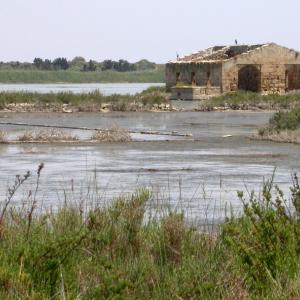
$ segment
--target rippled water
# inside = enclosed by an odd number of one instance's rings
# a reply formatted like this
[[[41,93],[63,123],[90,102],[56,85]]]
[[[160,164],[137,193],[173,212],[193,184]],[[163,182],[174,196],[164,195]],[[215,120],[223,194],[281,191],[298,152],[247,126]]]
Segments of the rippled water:
[[[247,138],[256,131],[257,126],[266,123],[271,113],[222,112],[122,113],[112,113],[79,113],[73,114],[19,113],[0,114],[1,120],[19,122],[55,124],[94,127],[108,127],[115,125],[130,129],[139,130],[147,129],[193,133],[195,141],[182,138],[170,141],[163,141],[164,137],[148,136],[146,142],[137,142],[110,144],[84,145],[0,145],[0,181],[5,184],[0,187],[0,197],[4,198],[7,186],[12,183],[15,174],[23,174],[27,169],[34,172],[40,162],[45,162],[45,167],[41,181],[39,196],[44,206],[57,206],[65,201],[76,202],[82,200],[91,203],[108,202],[114,197],[124,193],[129,193],[142,186],[149,187],[153,192],[152,206],[157,204],[185,209],[191,220],[214,222],[223,217],[225,210],[233,209],[239,211],[241,205],[236,195],[237,190],[260,190],[263,179],[270,177],[276,167],[275,181],[287,192],[290,185],[292,172],[300,170],[300,146],[295,145],[253,141]],[[30,182],[21,189],[15,201],[19,203],[25,199],[29,189],[34,189],[36,177],[33,176]],[[25,129],[8,126],[1,126],[12,135],[16,135]],[[81,138],[89,133],[76,132]],[[224,138],[225,134],[233,137]],[[135,136],[137,140],[142,136]]]

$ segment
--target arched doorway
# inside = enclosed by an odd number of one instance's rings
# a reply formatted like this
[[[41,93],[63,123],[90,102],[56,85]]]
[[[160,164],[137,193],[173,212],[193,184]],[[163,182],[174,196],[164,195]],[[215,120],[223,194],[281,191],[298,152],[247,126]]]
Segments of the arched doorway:
[[[241,90],[256,92],[259,92],[261,87],[261,73],[256,66],[252,65],[248,65],[243,67],[239,70],[238,77],[238,89]]]

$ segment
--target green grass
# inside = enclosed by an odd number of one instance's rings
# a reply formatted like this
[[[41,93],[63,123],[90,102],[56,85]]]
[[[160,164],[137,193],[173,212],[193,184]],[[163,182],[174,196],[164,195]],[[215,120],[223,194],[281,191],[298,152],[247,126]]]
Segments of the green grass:
[[[283,142],[300,143],[300,105],[288,111],[280,111],[274,114],[270,119],[268,124],[259,128],[258,131],[258,138],[268,140]]]
[[[141,93],[133,95],[121,95],[117,94],[106,96],[97,91],[88,93],[77,94],[70,92],[50,93],[42,94],[44,93],[21,92],[0,92],[0,109],[6,108],[11,104],[29,103],[39,110],[53,108],[55,109],[63,104],[67,104],[74,107],[80,111],[99,111],[103,103],[110,104],[112,110],[125,111],[129,109],[132,105],[136,106],[140,105],[150,107],[155,104],[167,103],[166,95],[164,87],[151,87]]]
[[[300,106],[298,107],[293,109],[289,111],[280,111],[275,114],[270,120],[269,124],[274,130],[278,132],[282,130],[295,130],[300,128]]]
[[[284,95],[273,94],[271,95],[263,95],[256,93],[239,91],[237,92],[225,94],[221,96],[213,98],[204,104],[210,107],[226,107],[230,109],[265,109],[269,110],[288,109],[293,108],[300,105],[300,93],[292,93]]]
[[[295,174],[292,190],[292,204],[289,208],[282,192],[270,181],[265,183],[262,196],[258,198],[253,193],[247,200],[240,191],[239,196],[244,206],[244,215],[239,218],[231,217],[220,227],[220,234],[205,234],[190,226],[186,225],[183,214],[176,212],[168,212],[160,219],[149,219],[145,220],[144,216],[148,202],[152,196],[148,190],[141,189],[129,197],[118,198],[108,207],[96,207],[87,212],[82,211],[82,207],[66,205],[55,212],[34,212],[39,205],[38,193],[34,193],[30,199],[28,206],[21,209],[9,206],[12,198],[20,186],[32,175],[27,174],[26,178],[17,176],[15,185],[11,188],[0,215],[0,299],[7,299],[253,299],[300,299],[300,226],[299,222],[300,202],[300,188]],[[37,191],[43,165],[37,171]]]
[[[102,72],[91,72],[65,71],[49,71],[27,70],[0,70],[0,82],[3,83],[122,83],[126,82],[131,83],[159,83],[165,81],[164,67],[159,66],[154,70],[127,72],[106,71]]]

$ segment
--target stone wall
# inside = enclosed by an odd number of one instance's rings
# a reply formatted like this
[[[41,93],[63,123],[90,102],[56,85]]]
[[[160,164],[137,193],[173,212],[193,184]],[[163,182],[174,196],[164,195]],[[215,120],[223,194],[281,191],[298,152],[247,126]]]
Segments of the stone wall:
[[[176,92],[186,96],[183,98],[199,98],[201,94],[205,97],[213,94],[234,91],[241,89],[249,90],[265,94],[272,93],[277,93],[282,94],[291,90],[300,90],[300,56],[299,52],[274,44],[267,44],[255,49],[236,56],[232,58],[218,62],[215,61],[194,63],[184,62],[170,63],[166,65],[166,87],[168,92],[171,92],[171,88],[176,86],[178,88],[188,86],[201,87],[190,91],[186,90]],[[172,98],[177,93],[173,90]]]
[[[300,89],[300,57],[298,52],[274,44],[270,44],[262,47],[256,50],[243,54],[223,63],[222,74],[222,82],[223,92],[236,91],[238,88],[239,82],[239,70],[246,65],[255,65],[260,72],[260,91],[265,94],[272,93],[284,93],[288,90],[295,89]]]
[[[193,86],[191,87],[172,87],[171,90],[171,100],[205,100],[210,98],[214,96],[219,96],[221,93],[221,88],[219,87],[215,87],[197,86]]]
[[[170,63],[166,65],[166,87],[168,92],[170,92],[172,87],[178,85],[185,86],[183,85],[192,86],[190,85],[196,86],[221,87],[222,81],[222,63]]]

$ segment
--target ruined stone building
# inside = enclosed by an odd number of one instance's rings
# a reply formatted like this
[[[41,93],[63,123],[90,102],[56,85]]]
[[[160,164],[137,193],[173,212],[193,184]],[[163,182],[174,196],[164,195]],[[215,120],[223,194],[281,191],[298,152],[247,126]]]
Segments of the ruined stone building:
[[[167,91],[172,92],[172,99],[182,99],[189,100],[204,99],[224,93],[240,90],[259,92],[264,94],[275,93],[283,94],[289,91],[300,89],[300,53],[294,50],[283,47],[273,43],[268,44],[252,45],[217,46],[171,61],[166,66],[166,83]]]

